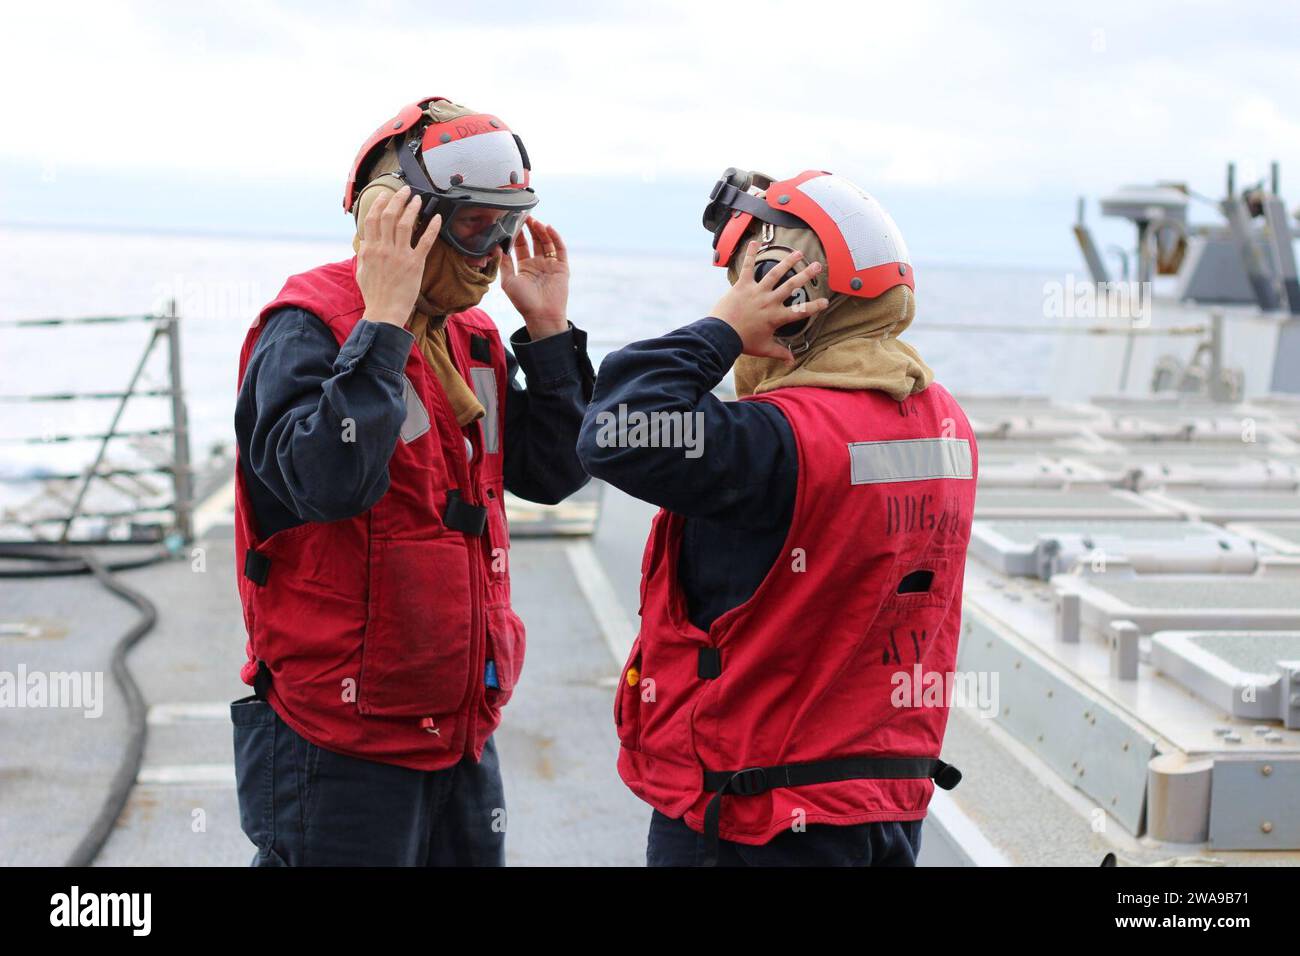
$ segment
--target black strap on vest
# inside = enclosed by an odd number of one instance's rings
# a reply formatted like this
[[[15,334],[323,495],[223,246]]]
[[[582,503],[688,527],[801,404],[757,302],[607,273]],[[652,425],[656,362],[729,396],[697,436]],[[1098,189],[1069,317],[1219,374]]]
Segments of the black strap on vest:
[[[444,526],[474,536],[480,536],[486,527],[487,509],[482,506],[473,505],[463,500],[459,489],[452,489],[447,492],[447,503],[443,518]]]
[[[794,787],[856,779],[895,779],[930,778],[943,790],[952,790],[960,781],[962,775],[957,768],[937,758],[911,757],[873,757],[841,758],[815,762],[765,767],[753,767],[737,771],[704,771],[702,789],[715,794],[706,807],[704,821],[706,848],[705,866],[716,866],[718,858],[721,803],[724,795],[755,796],[776,788]]]
[[[721,675],[722,667],[720,649],[712,647],[700,648],[698,653],[697,676],[701,679],[715,679]]]
[[[491,363],[491,351],[489,342],[486,337],[474,334],[470,338],[470,356],[475,361],[486,363]]]
[[[245,559],[243,569],[243,575],[257,585],[262,587],[266,584],[271,562],[268,557],[250,548],[246,550]]]
[[[254,695],[260,700],[265,701],[271,685],[271,673],[265,662],[259,659],[258,666],[253,683]]]

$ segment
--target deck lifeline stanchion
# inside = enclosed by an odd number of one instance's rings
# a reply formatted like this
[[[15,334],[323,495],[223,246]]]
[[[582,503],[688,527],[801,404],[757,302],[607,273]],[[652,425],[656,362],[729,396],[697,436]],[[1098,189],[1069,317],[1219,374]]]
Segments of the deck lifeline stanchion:
[[[172,460],[173,504],[176,531],[186,543],[192,542],[193,487],[189,445],[187,409],[184,400],[179,322],[176,299],[168,299],[168,306],[164,329],[168,340],[169,369],[171,398],[173,450]]]
[[[171,474],[173,489],[172,511],[175,531],[186,544],[192,539],[193,487],[189,450],[187,409],[184,400],[178,314],[175,299],[170,299],[165,314],[28,319],[0,321],[0,327],[20,328],[59,327],[68,325],[140,322],[152,323],[151,335],[124,391],[96,391],[0,395],[0,403],[28,403],[117,400],[117,406],[106,432],[94,434],[61,434],[7,439],[18,443],[98,441],[94,462],[82,473],[43,476],[45,480],[79,481],[75,497],[66,515],[32,519],[25,522],[39,541],[41,537],[35,530],[39,525],[62,523],[59,542],[67,542],[78,517],[126,518],[135,513],[131,510],[88,512],[83,509],[88,491],[95,480],[165,472]],[[171,462],[160,466],[102,469],[110,441],[137,436],[158,436],[172,434]],[[172,421],[170,427],[130,430],[119,428],[127,403],[134,397],[169,397]],[[167,338],[169,384],[167,388],[140,388],[140,379],[159,338]],[[9,482],[30,482],[30,477],[0,478]],[[147,508],[151,511],[165,510],[167,506]]]

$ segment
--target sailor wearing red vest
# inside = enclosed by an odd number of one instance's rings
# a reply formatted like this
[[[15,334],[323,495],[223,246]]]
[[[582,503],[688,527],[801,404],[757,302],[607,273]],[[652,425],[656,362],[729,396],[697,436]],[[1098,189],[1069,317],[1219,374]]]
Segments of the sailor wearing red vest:
[[[583,335],[565,319],[569,268],[560,234],[529,216],[536,201],[524,144],[501,120],[435,97],[409,105],[378,129],[357,154],[343,204],[357,219],[357,257],[291,277],[249,330],[241,354],[237,412],[236,548],[249,658],[241,676],[257,693],[232,705],[241,824],[258,849],[255,865],[500,865],[504,860],[504,799],[492,736],[524,662],[524,628],[511,608],[504,492],[553,504],[587,481],[573,448],[592,377]],[[507,353],[490,318],[476,306],[500,268],[504,290],[525,320]]]
[[[589,473],[661,506],[645,548],[641,587],[641,626],[619,683],[615,704],[620,774],[631,790],[654,807],[646,856],[650,865],[911,865],[920,849],[920,826],[935,785],[951,789],[961,774],[939,759],[950,700],[910,689],[918,678],[930,687],[953,672],[959,635],[963,573],[975,496],[976,444],[966,417],[913,348],[898,339],[914,317],[914,272],[898,228],[877,201],[841,177],[813,170],[782,182],[732,169],[715,187],[704,223],[714,233],[715,263],[728,268],[732,287],[707,318],[656,340],[633,344],[604,360],[578,443]],[[619,429],[630,421],[660,423],[694,439],[689,448]],[[722,402],[711,394],[734,363],[738,402]]]

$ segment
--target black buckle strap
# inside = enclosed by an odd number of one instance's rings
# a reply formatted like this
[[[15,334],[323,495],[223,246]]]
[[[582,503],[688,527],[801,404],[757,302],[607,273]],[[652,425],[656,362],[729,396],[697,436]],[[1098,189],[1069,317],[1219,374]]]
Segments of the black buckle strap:
[[[741,796],[753,796],[761,794],[772,788],[774,784],[769,783],[766,769],[761,767],[754,767],[734,773],[719,789],[724,789],[729,793]]]
[[[474,536],[481,536],[486,525],[487,511],[485,507],[471,504],[462,499],[459,489],[452,489],[447,492],[447,502],[443,517],[443,524],[450,529]]]
[[[491,363],[491,352],[489,340],[484,336],[472,334],[470,338],[470,357],[475,361],[486,363]]]
[[[715,679],[721,675],[722,667],[720,649],[713,647],[700,648],[698,653],[697,670],[697,676],[701,679]]]
[[[265,662],[259,659],[258,666],[253,683],[254,695],[257,699],[265,701],[270,688],[272,680],[269,668]]]
[[[257,585],[262,587],[266,584],[271,564],[270,558],[250,548],[246,550],[243,568],[243,575]]]
[[[725,795],[756,796],[775,788],[794,787],[856,779],[900,779],[931,778],[940,789],[951,790],[960,782],[962,775],[957,768],[937,758],[911,757],[850,757],[815,762],[764,767],[752,767],[736,771],[703,771],[703,790],[715,794],[706,807],[704,819],[704,834],[706,842],[705,866],[716,866],[718,857],[720,820],[722,799]]]

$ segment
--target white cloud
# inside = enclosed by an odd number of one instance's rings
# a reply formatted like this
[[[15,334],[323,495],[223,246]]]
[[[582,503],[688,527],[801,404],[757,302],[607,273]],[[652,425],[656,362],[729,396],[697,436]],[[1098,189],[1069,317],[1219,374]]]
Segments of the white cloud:
[[[9,38],[0,73],[6,92],[0,156],[97,168],[199,171],[233,181],[268,173],[341,180],[359,142],[396,107],[418,95],[441,93],[499,113],[525,137],[539,173],[709,179],[731,163],[781,174],[812,166],[836,168],[875,188],[933,186],[973,193],[1031,194],[1053,187],[1091,193],[1131,179],[1184,178],[1212,190],[1228,159],[1279,160],[1300,171],[1300,65],[1286,41],[1296,36],[1296,15],[1267,4],[1096,3],[1083,10],[1024,4],[690,2],[540,5],[497,2],[449,14],[443,5],[262,3],[245,0],[209,10],[156,3],[23,4],[6,13]]]

